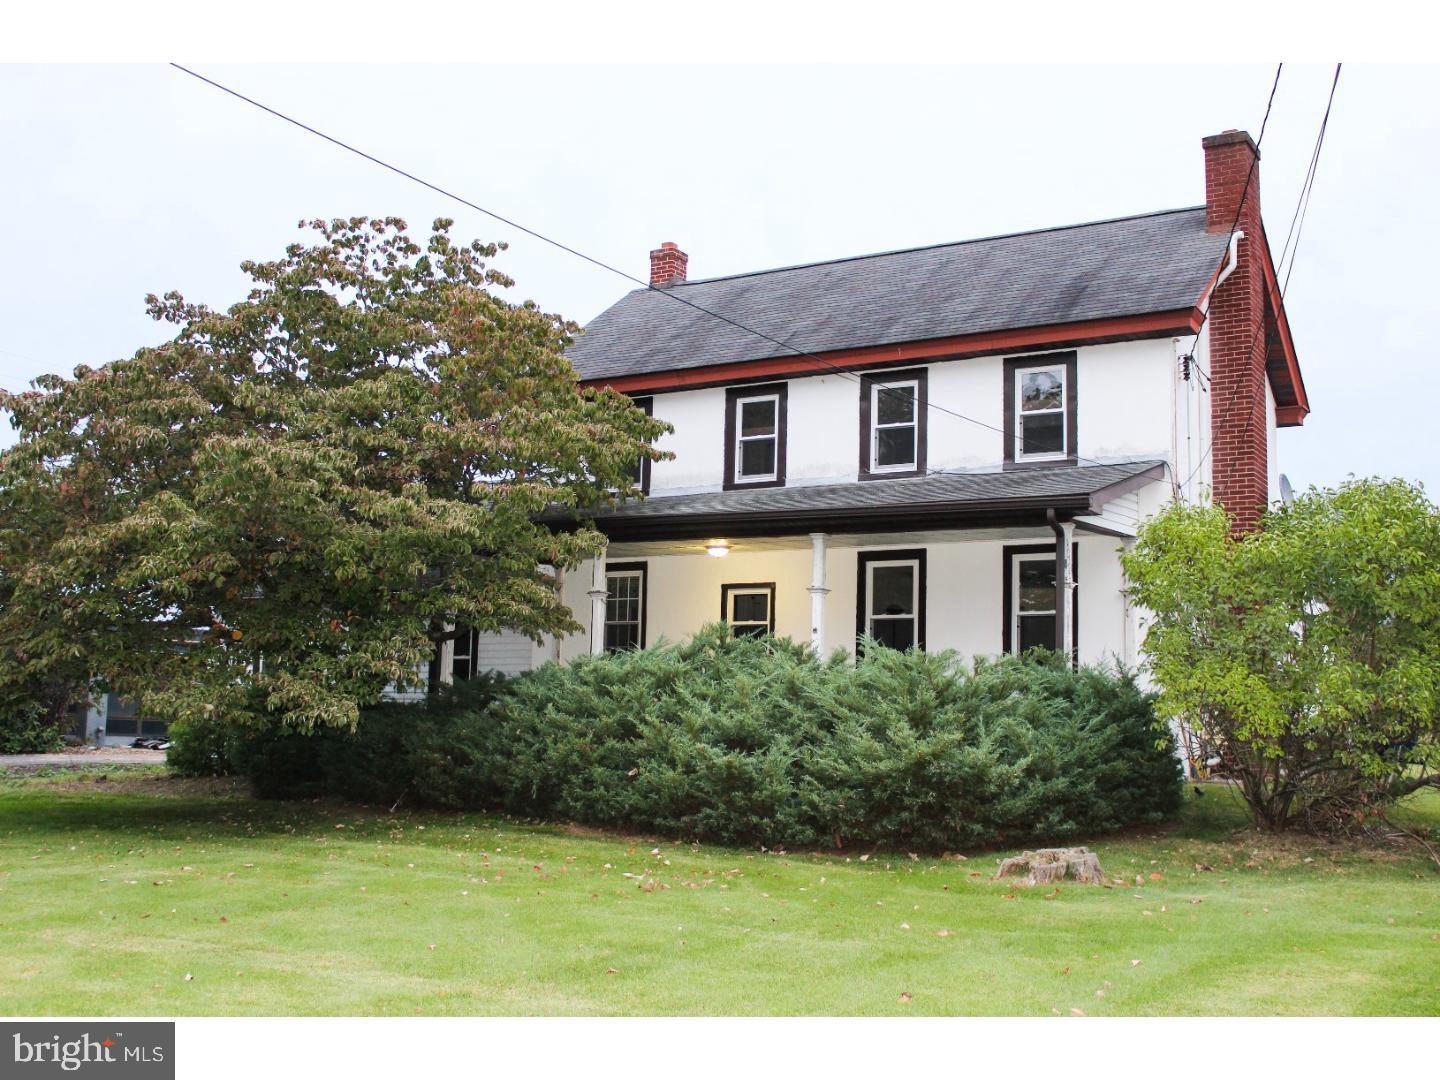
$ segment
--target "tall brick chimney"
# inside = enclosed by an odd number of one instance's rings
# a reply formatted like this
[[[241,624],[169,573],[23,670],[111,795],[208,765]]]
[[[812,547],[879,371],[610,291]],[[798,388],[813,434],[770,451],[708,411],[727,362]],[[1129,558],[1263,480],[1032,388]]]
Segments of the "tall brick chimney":
[[[1227,236],[1232,230],[1244,233],[1238,243],[1236,266],[1210,296],[1208,322],[1210,371],[1212,488],[1214,500],[1231,514],[1236,532],[1253,531],[1268,502],[1266,383],[1265,283],[1262,259],[1267,258],[1260,214],[1258,149],[1247,132],[1232,130],[1204,138],[1206,194],[1206,230]]]
[[[650,252],[651,277],[650,282],[653,287],[663,287],[685,281],[689,256],[673,242],[663,242],[659,248]]]

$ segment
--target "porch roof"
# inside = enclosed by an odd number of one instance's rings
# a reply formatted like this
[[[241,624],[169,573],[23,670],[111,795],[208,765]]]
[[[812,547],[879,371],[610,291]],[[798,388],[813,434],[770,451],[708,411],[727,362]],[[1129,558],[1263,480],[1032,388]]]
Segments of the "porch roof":
[[[904,526],[920,527],[1042,524],[1051,509],[1063,520],[1098,513],[1106,502],[1163,478],[1166,464],[1153,460],[1118,464],[1047,467],[971,473],[940,472],[914,478],[651,497],[619,504],[593,515],[595,525],[610,538],[630,540],[719,536],[791,535],[811,531],[882,531]],[[557,514],[546,516],[557,525],[565,520]]]

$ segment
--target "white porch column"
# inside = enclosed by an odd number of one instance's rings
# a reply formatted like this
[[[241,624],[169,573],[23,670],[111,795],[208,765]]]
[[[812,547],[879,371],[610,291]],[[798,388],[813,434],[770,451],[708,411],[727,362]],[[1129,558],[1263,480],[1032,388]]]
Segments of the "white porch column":
[[[824,636],[825,600],[829,590],[826,586],[827,533],[811,533],[812,549],[812,580],[808,590],[811,598],[811,631],[810,640],[813,651],[819,656],[824,656]]]
[[[606,549],[602,548],[592,561],[592,581],[588,594],[591,604],[590,651],[592,655],[601,655],[604,651],[605,608],[607,595],[606,576]]]
[[[1074,662],[1074,650],[1075,646],[1074,593],[1076,583],[1074,578],[1073,551],[1074,523],[1068,521],[1055,524],[1056,546],[1056,630],[1057,651]]]

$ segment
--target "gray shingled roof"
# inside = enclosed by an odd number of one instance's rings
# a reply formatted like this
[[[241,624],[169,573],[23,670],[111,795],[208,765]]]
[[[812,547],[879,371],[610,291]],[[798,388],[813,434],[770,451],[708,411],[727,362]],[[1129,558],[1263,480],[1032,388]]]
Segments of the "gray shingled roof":
[[[1217,268],[1228,237],[1204,231],[1205,209],[1201,207],[684,283],[665,290],[807,352],[894,344],[977,333],[1184,309],[1194,305]],[[567,353],[584,380],[694,368],[794,353],[649,289],[632,291],[592,321]]]
[[[594,515],[596,523],[606,533],[690,532],[712,529],[733,531],[743,524],[784,530],[787,523],[801,529],[807,521],[834,514],[853,522],[866,518],[891,524],[972,515],[1055,508],[1078,514],[1163,476],[1164,462],[1149,460],[1133,463],[1020,469],[981,473],[937,473],[915,478],[663,496],[627,502]],[[556,511],[545,516],[557,523],[570,516]]]

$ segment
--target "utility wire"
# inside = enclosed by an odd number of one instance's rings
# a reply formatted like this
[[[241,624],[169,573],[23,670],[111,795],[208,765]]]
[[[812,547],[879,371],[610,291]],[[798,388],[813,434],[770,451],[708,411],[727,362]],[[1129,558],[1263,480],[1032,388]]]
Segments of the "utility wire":
[[[1316,172],[1341,71],[1342,64],[1337,63],[1324,114],[1320,126],[1312,158],[1308,180],[1303,193],[1303,204],[1297,204],[1299,219],[1295,232],[1294,247],[1290,252],[1290,263],[1280,287],[1280,293],[1282,300],[1288,291],[1289,280],[1293,272],[1310,200],[1313,191]]]
[[[1268,125],[1283,67],[1282,61],[1277,66],[1268,99],[1251,162],[1232,223],[1228,231],[1232,237],[1237,228],[1257,169],[1260,151]],[[1210,312],[1210,304],[1207,303],[1187,356],[1193,366],[1199,368],[1194,362],[1194,353]],[[1212,282],[1217,278],[1223,269],[1228,256],[1228,248],[1222,255],[1211,278]]]
[[[860,377],[820,356],[763,332],[679,295],[670,289],[660,288],[613,265],[533,229],[324,132],[178,63],[169,66],[348,152],[493,219],[518,231],[657,294],[684,305],[801,357],[813,360],[836,373],[857,383],[863,382]],[[1002,428],[935,403],[927,398],[914,400],[928,408],[1000,434],[1008,434]],[[872,385],[884,392],[903,398],[911,395],[873,380]],[[1097,465],[1114,464],[1077,456],[1076,460]],[[951,474],[952,470],[928,469],[927,474]]]
[[[1343,64],[1337,63],[1324,114],[1321,122],[1307,175],[1302,185],[1295,213],[1292,217],[1292,229],[1295,239],[1295,247],[1290,250],[1290,271],[1293,271],[1295,256],[1298,251],[1299,232],[1295,230],[1296,220],[1302,228],[1305,214],[1301,206],[1308,206],[1309,193],[1313,188],[1314,178],[1338,81]],[[1243,390],[1243,383],[1233,390],[1218,424],[1212,424],[1211,435],[1199,460],[1181,486],[1182,491],[1189,484],[1203,467],[1213,448],[1216,427],[1223,428],[1237,405]],[[1253,349],[1264,319],[1256,323],[1247,347],[1246,356]],[[1253,423],[1256,410],[1252,409],[1241,434],[1242,438],[1248,435]],[[1282,305],[1289,278],[1289,271],[1280,290]],[[1287,248],[1291,239],[1287,236]]]

